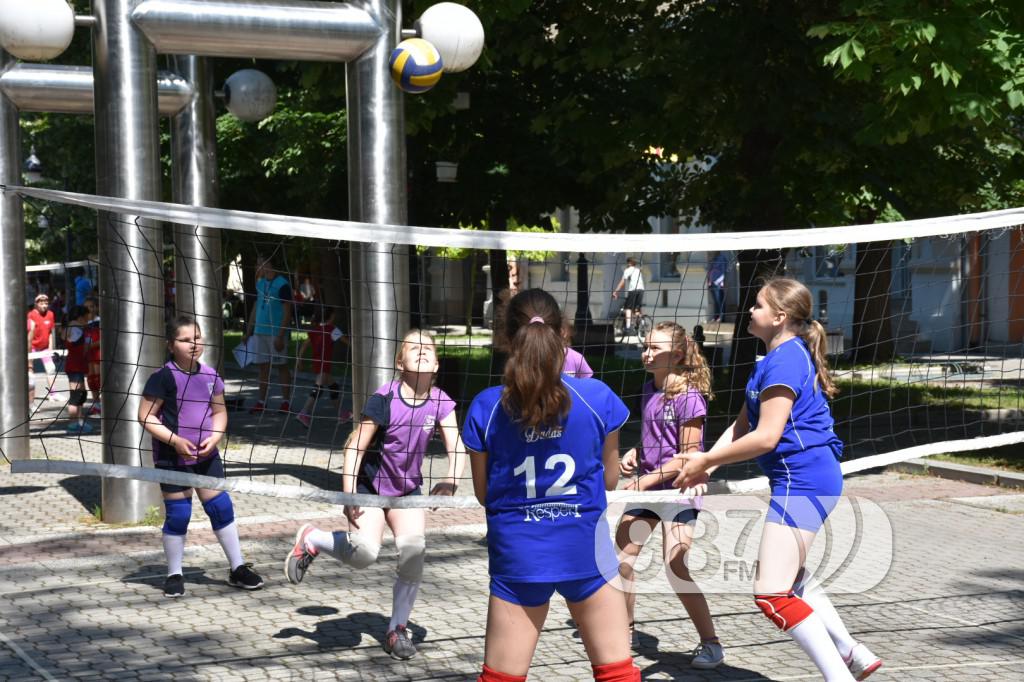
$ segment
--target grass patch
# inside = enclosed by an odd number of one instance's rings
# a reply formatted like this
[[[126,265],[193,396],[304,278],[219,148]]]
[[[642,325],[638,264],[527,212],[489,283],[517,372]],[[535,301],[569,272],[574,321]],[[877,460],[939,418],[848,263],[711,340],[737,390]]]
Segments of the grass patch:
[[[107,523],[102,521],[102,510],[99,504],[93,506],[91,514],[83,517],[82,521],[90,525],[102,525],[111,528],[126,528],[130,527],[159,526],[163,523],[164,516],[162,510],[157,506],[153,506],[149,507],[141,520],[133,523]]]
[[[833,402],[833,412],[838,415],[883,413],[905,408],[922,406],[980,410],[989,409],[1024,409],[1024,389],[1006,386],[994,388],[949,387],[922,382],[916,383],[877,380],[873,381],[846,380],[838,382],[841,392]]]
[[[936,455],[930,458],[936,460],[981,467],[998,469],[1016,472],[1024,473],[1024,444],[1016,444],[985,450]]]

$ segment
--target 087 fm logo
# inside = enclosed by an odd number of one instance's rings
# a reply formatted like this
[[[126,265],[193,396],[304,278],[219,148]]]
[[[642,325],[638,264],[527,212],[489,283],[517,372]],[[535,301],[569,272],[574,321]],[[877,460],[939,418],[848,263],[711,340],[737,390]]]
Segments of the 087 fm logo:
[[[708,495],[698,499],[696,520],[692,512],[681,514],[688,506],[683,500],[645,502],[643,493],[610,502],[603,523],[598,525],[598,533],[611,533],[616,557],[607,556],[607,538],[596,538],[595,547],[599,547],[598,564],[607,578],[621,590],[639,593],[682,593],[698,590],[707,594],[749,594],[759,569],[758,559],[771,552],[788,551],[783,546],[807,548],[803,564],[805,573],[819,581],[830,593],[859,593],[875,588],[888,573],[893,559],[893,528],[885,512],[876,503],[860,497],[814,498],[792,496],[770,512],[773,526],[768,543],[763,538],[769,506],[767,501],[754,495]],[[817,532],[797,529],[819,525]]]

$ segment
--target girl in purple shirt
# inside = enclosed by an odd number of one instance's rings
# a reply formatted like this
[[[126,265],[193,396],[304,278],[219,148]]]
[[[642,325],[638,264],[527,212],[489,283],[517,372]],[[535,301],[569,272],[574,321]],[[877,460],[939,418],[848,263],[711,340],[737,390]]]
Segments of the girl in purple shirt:
[[[405,335],[396,359],[399,378],[381,387],[366,402],[359,422],[346,442],[342,481],[343,492],[398,497],[421,494],[422,465],[430,437],[439,429],[449,454],[448,476],[431,489],[431,495],[453,495],[465,464],[465,451],[458,431],[453,400],[432,383],[439,368],[434,340],[427,332],[412,330]],[[383,649],[395,659],[408,659],[417,653],[406,625],[422,579],[425,551],[425,509],[369,508],[346,505],[344,511],[350,531],[328,532],[307,523],[298,529],[294,546],[285,561],[285,576],[294,584],[301,582],[312,561],[322,551],[355,568],[365,568],[375,562],[381,547],[385,524],[391,528],[398,551],[398,570],[393,589],[393,609]]]
[[[704,421],[711,392],[710,371],[699,349],[681,326],[673,322],[663,322],[655,326],[646,339],[642,360],[652,379],[643,387],[641,445],[628,451],[621,461],[620,470],[623,475],[637,477],[627,486],[628,490],[669,490],[682,464],[677,454],[703,450]],[[620,569],[632,632],[636,592],[632,589],[633,567],[638,555],[658,524],[662,525],[665,564],[669,581],[690,617],[700,637],[700,643],[693,653],[691,665],[699,669],[713,669],[724,661],[724,653],[717,637],[706,599],[690,576],[686,560],[693,538],[693,530],[705,485],[692,488],[693,501],[681,497],[679,502],[627,507],[615,535],[620,552]]]
[[[226,430],[227,416],[224,399],[224,384],[215,369],[201,364],[198,360],[204,350],[199,325],[190,317],[179,317],[168,326],[166,339],[172,359],[151,375],[145,385],[137,419],[153,437],[154,468],[224,478],[225,472],[217,447]],[[179,597],[184,596],[183,559],[185,538],[192,513],[193,487],[160,483],[166,511],[163,529],[163,543],[168,565],[168,576],[164,585],[164,596]],[[230,563],[229,584],[248,590],[261,588],[264,582],[243,560],[231,497],[226,491],[198,488],[196,492],[211,523],[212,528]]]

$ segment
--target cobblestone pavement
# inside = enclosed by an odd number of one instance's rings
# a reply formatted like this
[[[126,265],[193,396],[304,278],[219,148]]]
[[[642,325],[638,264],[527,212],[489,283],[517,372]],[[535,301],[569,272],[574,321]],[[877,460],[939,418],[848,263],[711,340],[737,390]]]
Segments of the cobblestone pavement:
[[[473,680],[482,660],[488,574],[480,510],[447,510],[430,513],[427,570],[411,625],[420,654],[409,662],[392,661],[380,649],[390,607],[395,551],[387,540],[378,565],[356,572],[327,557],[318,558],[301,586],[289,586],[280,570],[296,527],[307,519],[323,527],[344,528],[339,510],[328,505],[243,495],[234,496],[246,557],[267,580],[266,588],[249,594],[227,586],[225,561],[199,505],[189,535],[186,562],[187,595],[174,601],[161,596],[164,568],[158,527],[112,528],[96,522],[89,513],[99,502],[99,482],[92,478],[10,473],[6,465],[0,472],[0,498],[5,509],[0,528],[0,679],[218,679]],[[835,604],[852,631],[886,661],[873,680],[1024,680],[1024,497],[998,489],[919,477],[878,474],[852,478],[846,493],[885,513],[892,531],[865,524],[847,534],[856,548],[843,563],[869,573],[881,566],[880,582],[865,591],[834,595]],[[728,656],[725,665],[710,673],[690,670],[686,653],[697,639],[677,600],[655,583],[638,601],[638,660],[646,679],[739,680],[816,679],[815,671],[797,647],[756,612],[744,585],[707,596]],[[586,657],[563,604],[555,600],[535,658],[530,679],[556,682],[591,679]],[[726,499],[715,502],[705,525],[725,517]]]

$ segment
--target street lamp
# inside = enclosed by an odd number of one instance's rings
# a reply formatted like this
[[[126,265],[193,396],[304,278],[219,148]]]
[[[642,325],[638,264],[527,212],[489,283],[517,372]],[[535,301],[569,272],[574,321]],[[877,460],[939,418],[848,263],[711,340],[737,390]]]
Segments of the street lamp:
[[[69,219],[64,227],[65,237],[65,258],[63,271],[65,287],[65,305],[70,309],[73,293],[69,267],[72,257],[72,245],[71,224]],[[44,181],[43,165],[36,153],[34,145],[30,148],[30,153],[24,162],[24,176],[27,184],[35,184]],[[45,212],[41,211],[36,222],[37,226],[44,232],[50,229],[51,223]],[[63,176],[63,187],[66,191],[68,187],[67,176]]]
[[[24,160],[24,177],[27,184],[34,184],[42,181],[43,177],[42,171],[43,167],[39,158],[37,157],[35,147],[32,145],[29,156]]]

